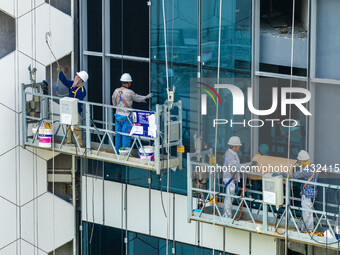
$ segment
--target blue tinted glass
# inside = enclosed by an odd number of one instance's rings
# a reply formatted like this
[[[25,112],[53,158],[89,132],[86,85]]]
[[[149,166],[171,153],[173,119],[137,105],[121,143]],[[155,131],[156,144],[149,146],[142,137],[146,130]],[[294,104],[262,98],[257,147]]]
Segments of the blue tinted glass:
[[[176,1],[165,0],[166,39],[168,50],[168,61],[179,63],[190,63],[192,64],[197,62],[197,0]],[[152,38],[151,42],[152,46],[151,51],[152,60],[165,60],[165,46],[164,29],[162,0],[157,0],[152,2],[152,25],[151,30]]]
[[[235,70],[250,70],[251,54],[251,0],[242,0],[240,1],[222,1],[221,37],[220,44],[221,50],[220,54],[221,58],[220,67],[223,68]],[[220,1],[202,0],[202,60],[205,66],[217,67],[218,58],[219,36],[219,32],[220,28],[219,24],[220,6]]]

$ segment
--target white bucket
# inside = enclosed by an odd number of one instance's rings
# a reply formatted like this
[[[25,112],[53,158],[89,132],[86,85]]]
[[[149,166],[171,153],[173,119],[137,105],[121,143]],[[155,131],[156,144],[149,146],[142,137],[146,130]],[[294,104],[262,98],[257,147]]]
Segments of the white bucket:
[[[128,147],[124,147],[123,149],[123,147],[119,149],[119,154],[122,155],[126,155],[130,152],[130,148]]]
[[[153,161],[154,157],[154,147],[152,146],[145,146],[139,149],[139,153],[140,159],[146,159],[152,161]]]
[[[39,147],[50,148],[51,148],[52,143],[53,129],[40,128],[39,131]]]

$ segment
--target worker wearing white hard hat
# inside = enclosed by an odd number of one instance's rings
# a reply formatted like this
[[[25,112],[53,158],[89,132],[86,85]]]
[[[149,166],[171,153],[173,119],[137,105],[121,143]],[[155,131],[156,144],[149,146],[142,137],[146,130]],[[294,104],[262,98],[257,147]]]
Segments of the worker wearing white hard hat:
[[[86,90],[84,86],[84,84],[88,79],[89,77],[87,72],[85,71],[81,71],[76,73],[74,80],[67,80],[62,70],[61,66],[58,67],[59,77],[60,81],[69,89],[69,93],[67,97],[76,98],[81,101],[85,98],[86,94]],[[75,126],[77,127],[74,127],[74,133],[81,147],[82,145],[82,136],[81,131],[79,127]],[[80,116],[82,112],[83,108],[81,103],[78,103],[78,126],[80,125]],[[67,139],[67,143],[72,143],[72,130],[68,127],[67,126],[68,132]]]
[[[301,206],[303,210],[302,211],[303,222],[301,230],[302,232],[313,231],[314,229],[314,222],[313,213],[309,210],[313,210],[313,204],[318,192],[316,185],[303,183],[301,186],[301,193],[300,191],[301,199]],[[312,166],[309,153],[305,150],[301,150],[298,154],[297,159],[300,170],[292,173],[291,176],[294,179],[302,179],[309,182],[317,182],[317,173],[316,169]],[[284,172],[279,173],[287,178],[288,173]],[[278,173],[273,173],[272,176],[277,177]]]
[[[225,185],[227,195],[234,195],[237,190],[238,184],[240,181],[240,176],[239,172],[241,168],[245,168],[249,166],[254,166],[258,163],[255,161],[250,162],[241,164],[237,153],[242,145],[240,138],[237,136],[231,136],[228,142],[229,149],[225,153],[223,159],[223,164],[227,167],[227,171],[224,171],[223,176],[223,181]],[[224,217],[228,218],[232,218],[232,207],[233,197],[225,197],[224,202]]]
[[[128,73],[124,73],[120,79],[121,83],[121,87],[116,89],[113,93],[112,98],[112,104],[119,107],[126,108],[132,108],[134,102],[145,102],[145,100],[152,97],[152,92],[146,96],[138,95],[132,90],[130,88],[133,81],[131,75]],[[132,126],[132,120],[130,116],[130,111],[121,109],[117,109],[115,115],[115,131],[120,132],[126,133],[130,133]],[[121,135],[119,134],[115,134],[115,147],[118,154],[121,147],[127,148],[131,146],[131,140],[130,136]]]

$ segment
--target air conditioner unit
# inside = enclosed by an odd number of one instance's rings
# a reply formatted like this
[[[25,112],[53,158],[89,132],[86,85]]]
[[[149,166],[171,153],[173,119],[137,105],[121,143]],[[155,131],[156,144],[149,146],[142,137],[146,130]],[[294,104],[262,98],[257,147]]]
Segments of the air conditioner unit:
[[[73,125],[77,125],[78,123],[78,99],[75,98],[65,97],[61,99],[60,100],[60,121],[62,124]]]
[[[283,197],[283,176],[281,175],[275,176],[277,177],[273,177],[270,175],[263,177],[263,184],[262,182],[263,190],[263,202],[264,204],[275,205],[277,209],[278,208],[283,205],[284,200]]]

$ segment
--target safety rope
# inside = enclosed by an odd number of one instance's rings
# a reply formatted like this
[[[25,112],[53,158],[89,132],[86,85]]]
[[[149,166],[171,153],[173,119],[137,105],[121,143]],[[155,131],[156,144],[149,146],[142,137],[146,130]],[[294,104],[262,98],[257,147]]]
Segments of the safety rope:
[[[290,88],[292,88],[293,82],[293,71],[294,51],[294,43],[295,23],[295,0],[293,0],[292,13],[292,26],[291,49],[290,78]],[[286,209],[285,228],[285,255],[289,254],[288,253],[288,221],[289,215],[288,211],[289,207],[287,200],[286,202],[286,206],[285,211]],[[288,166],[290,166],[290,162],[291,136],[291,129],[289,126],[288,131],[288,147],[287,151],[288,155]],[[291,119],[291,103],[289,106],[289,119]],[[287,180],[286,185],[289,185],[289,173],[287,176]],[[286,200],[289,199],[288,198],[286,193]],[[292,95],[290,91],[290,99]],[[293,195],[293,188],[292,190],[292,197]]]
[[[45,41],[57,65],[57,75],[56,90],[56,94],[63,97],[68,95],[68,93],[64,94],[60,94],[59,91],[59,84],[60,80],[59,77],[61,70],[61,66],[54,53],[51,47],[49,42],[48,41],[48,37],[51,37],[51,31],[49,31],[45,36]],[[52,69],[52,66],[51,67]]]
[[[219,7],[219,29],[218,34],[218,56],[217,77],[217,84],[221,83],[220,82],[220,70],[221,50],[221,37],[222,17],[222,0],[220,0]],[[215,147],[214,155],[216,167],[217,170],[217,143],[218,129],[218,125],[216,125],[215,130]],[[216,223],[215,218],[216,217],[215,212],[216,203],[215,194],[213,197],[213,205],[214,203],[213,210],[213,214],[214,218],[213,223],[213,236],[215,236],[215,227]],[[213,177],[213,181],[214,179],[213,185],[214,193],[216,190],[216,174],[214,170]],[[219,106],[220,105],[216,104],[216,119],[218,119],[218,116]],[[216,253],[215,252],[215,238],[213,238],[213,245],[212,254]],[[217,93],[219,93],[219,88],[217,88]]]
[[[166,255],[170,254],[169,253],[169,245],[170,223],[170,195],[169,191],[170,181],[170,138],[169,140],[170,132],[170,103],[172,102],[168,102],[167,107],[167,111],[164,113],[167,114],[167,145],[167,203],[167,226],[166,247]],[[165,55],[166,75],[166,80],[168,97],[169,99],[169,86],[168,69],[168,65],[167,46],[166,25],[165,6],[165,2],[166,1],[162,0],[163,23],[164,33]]]
[[[52,188],[52,192],[53,196],[52,201],[52,211],[53,209],[52,216],[52,224],[53,224],[52,229],[53,241],[52,239],[53,246],[53,250],[52,254],[55,255],[55,204],[55,147],[54,143],[55,139],[55,135],[53,131],[52,138]],[[52,61],[50,61],[50,81],[51,87],[50,91],[51,101],[49,102],[53,103],[52,78],[52,74],[53,74],[52,70],[53,64],[52,66]],[[51,0],[48,1],[49,5],[49,33],[51,33]],[[52,123],[51,128],[53,128],[54,118],[54,107],[51,107],[51,113]],[[51,49],[51,53],[55,59],[55,57],[53,53]],[[49,59],[52,60],[52,58]],[[59,66],[58,62],[57,63]]]

